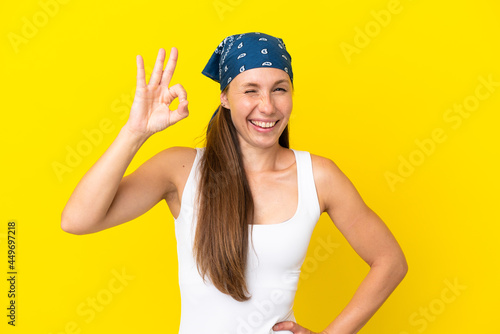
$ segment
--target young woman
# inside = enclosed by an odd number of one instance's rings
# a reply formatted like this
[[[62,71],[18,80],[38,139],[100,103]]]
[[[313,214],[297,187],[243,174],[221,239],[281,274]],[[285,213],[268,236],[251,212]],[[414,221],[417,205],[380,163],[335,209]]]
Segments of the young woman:
[[[171,126],[189,115],[186,90],[179,84],[169,87],[177,61],[178,50],[173,47],[164,71],[165,49],[160,49],[151,78],[146,85],[143,58],[137,56],[137,88],[129,118],[112,144],[79,182],[62,213],[61,227],[64,231],[75,234],[93,233],[130,221],[146,212],[160,201],[165,199],[175,219],[181,294],[181,321],[179,334],[218,333],[250,333],[254,334],[281,333],[314,334],[296,323],[292,308],[301,268],[313,230],[321,214],[326,212],[353,248],[370,266],[370,270],[349,303],[322,333],[333,334],[356,333],[364,326],[397,286],[407,272],[406,260],[396,240],[383,222],[364,202],[350,181],[331,160],[307,152],[290,149],[288,143],[288,121],[292,111],[293,77],[290,55],[281,39],[263,33],[248,33],[226,37],[216,49],[202,73],[221,84],[220,105],[208,125],[205,148],[172,147],[158,153],[129,175],[123,176],[130,162],[141,146],[150,136]],[[177,110],[169,110],[169,106],[178,97],[179,103]]]

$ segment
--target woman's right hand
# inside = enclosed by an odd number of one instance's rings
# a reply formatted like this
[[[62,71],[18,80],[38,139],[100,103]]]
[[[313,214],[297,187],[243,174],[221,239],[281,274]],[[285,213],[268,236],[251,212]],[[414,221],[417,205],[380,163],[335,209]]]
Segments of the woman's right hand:
[[[168,88],[175,69],[178,53],[178,51],[174,46],[171,50],[170,56],[164,71],[163,68],[166,51],[162,48],[159,50],[154,69],[148,84],[146,85],[144,65],[143,59],[139,54],[137,57],[137,85],[134,100],[131,109],[129,118],[125,126],[129,131],[140,136],[148,137],[155,133],[163,130],[188,116],[189,113],[188,108],[187,94],[182,85],[178,84]],[[180,101],[177,110],[170,110],[169,106],[177,97]]]

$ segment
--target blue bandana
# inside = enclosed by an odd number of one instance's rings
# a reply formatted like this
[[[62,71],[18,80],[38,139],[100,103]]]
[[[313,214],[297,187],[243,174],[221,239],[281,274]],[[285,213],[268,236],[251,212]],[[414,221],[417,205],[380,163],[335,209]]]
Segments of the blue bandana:
[[[277,68],[287,72],[293,84],[293,74],[291,64],[291,56],[287,51],[283,40],[263,33],[255,32],[229,36],[220,43],[201,73],[219,83],[221,92],[238,74],[250,69],[264,67]],[[218,109],[218,107],[211,119],[213,119]]]

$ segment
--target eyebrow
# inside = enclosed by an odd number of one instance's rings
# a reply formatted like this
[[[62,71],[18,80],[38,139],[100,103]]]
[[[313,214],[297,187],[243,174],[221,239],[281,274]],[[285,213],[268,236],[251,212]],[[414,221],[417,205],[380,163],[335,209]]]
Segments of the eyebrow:
[[[244,87],[259,87],[260,85],[256,83],[252,82],[249,82],[242,85]],[[279,84],[288,82],[288,80],[284,79],[282,79],[277,81],[273,84],[276,85],[278,85]]]

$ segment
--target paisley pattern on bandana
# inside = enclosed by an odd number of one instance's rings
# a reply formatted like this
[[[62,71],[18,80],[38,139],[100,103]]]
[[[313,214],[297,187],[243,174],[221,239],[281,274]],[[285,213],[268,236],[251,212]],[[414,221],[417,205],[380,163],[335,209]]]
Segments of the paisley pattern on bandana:
[[[216,49],[201,73],[219,83],[222,92],[232,79],[240,73],[250,69],[262,67],[268,67],[281,69],[289,75],[293,83],[293,74],[291,64],[291,56],[287,51],[283,40],[263,33],[255,32],[236,35],[232,35],[225,38]]]

